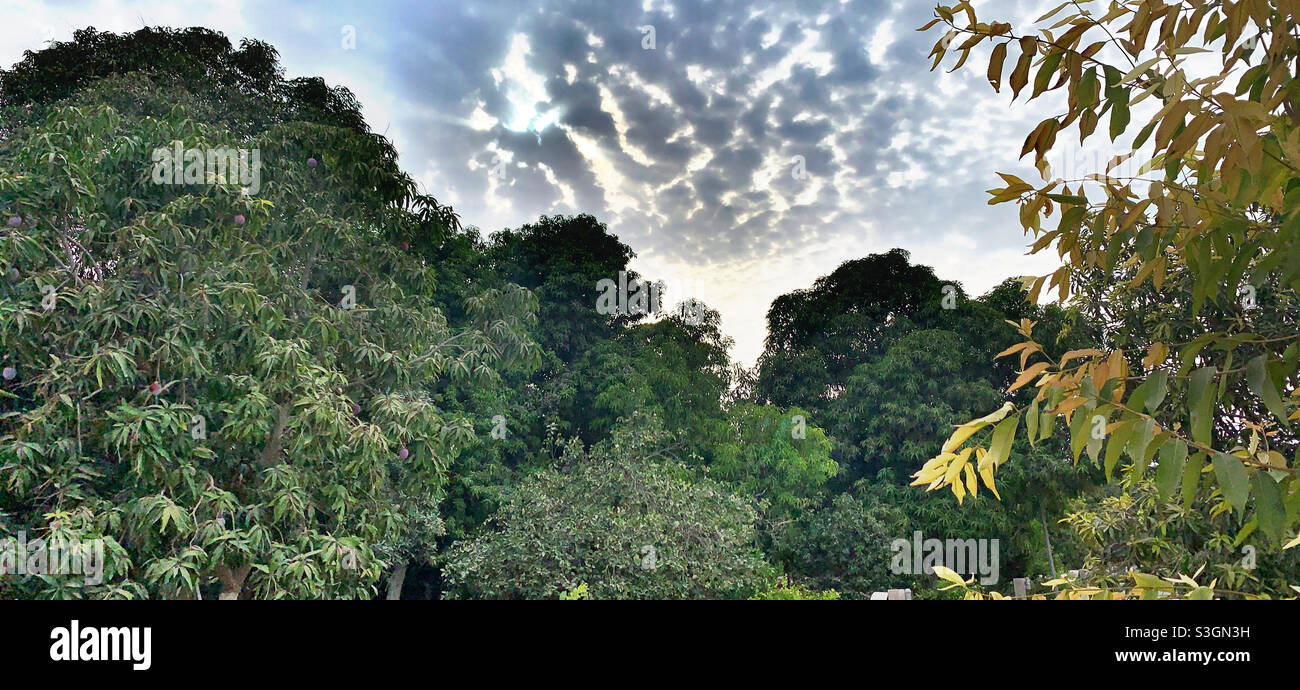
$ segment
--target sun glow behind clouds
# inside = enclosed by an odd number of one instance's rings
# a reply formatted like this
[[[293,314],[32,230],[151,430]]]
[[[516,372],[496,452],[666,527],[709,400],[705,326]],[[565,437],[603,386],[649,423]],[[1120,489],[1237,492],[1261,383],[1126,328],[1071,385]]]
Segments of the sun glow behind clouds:
[[[550,101],[546,91],[544,79],[530,69],[528,65],[531,49],[527,36],[521,33],[517,33],[512,36],[509,50],[501,67],[492,73],[498,84],[505,82],[505,91],[511,106],[511,117],[502,124],[509,129],[518,132],[530,131],[539,132],[558,121],[561,111],[558,107],[545,108]]]

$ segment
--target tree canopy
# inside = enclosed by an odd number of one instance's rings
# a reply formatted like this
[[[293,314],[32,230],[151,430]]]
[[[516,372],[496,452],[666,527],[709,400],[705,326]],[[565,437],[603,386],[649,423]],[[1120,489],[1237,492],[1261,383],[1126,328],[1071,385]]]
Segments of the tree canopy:
[[[352,94],[316,78],[285,79],[274,47],[197,28],[108,33],[86,28],[0,72],[0,537],[104,543],[104,578],[94,585],[58,572],[0,580],[0,596],[23,598],[222,598],[861,599],[885,589],[910,588],[923,597],[1006,598],[1012,577],[1032,577],[1057,588],[1057,597],[1294,596],[1300,505],[1297,452],[1300,256],[1296,234],[1295,19],[1267,4],[1129,1],[1094,14],[1075,2],[1053,9],[1032,33],[978,20],[970,3],[936,7],[935,64],[988,50],[990,86],[1001,89],[1005,64],[1012,96],[1061,97],[1065,110],[1031,131],[1021,156],[1034,152],[1042,186],[1003,173],[992,203],[1015,203],[1034,252],[1055,249],[1062,266],[1048,276],[1011,276],[978,297],[897,248],[852,259],[770,303],[764,349],[752,369],[734,362],[720,311],[676,296],[632,269],[634,250],[592,214],[552,215],[485,235],[403,173],[392,143],[370,131]],[[1086,141],[1103,118],[1137,172],[1058,181],[1045,161],[1059,133],[1075,123]],[[944,539],[995,545],[993,573],[928,561],[900,567],[900,549]],[[627,286],[652,289],[644,303],[625,299]]]

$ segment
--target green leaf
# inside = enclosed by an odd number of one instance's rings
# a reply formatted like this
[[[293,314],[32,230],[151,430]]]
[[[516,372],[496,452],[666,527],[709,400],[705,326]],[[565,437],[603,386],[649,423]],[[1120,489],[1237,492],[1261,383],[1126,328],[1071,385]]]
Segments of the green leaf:
[[[1167,591],[1173,589],[1170,584],[1157,576],[1143,573],[1133,572],[1131,575],[1135,583],[1135,585],[1144,589],[1161,590]]]
[[[1034,399],[1026,415],[1027,436],[1032,446],[1036,444],[1040,418],[1038,401]]]
[[[1138,149],[1142,147],[1155,129],[1159,121],[1153,121],[1143,128],[1135,138],[1132,145],[1133,149]]]
[[[1160,450],[1160,459],[1156,477],[1156,487],[1161,501],[1168,501],[1172,496],[1188,454],[1188,445],[1180,439],[1172,439],[1164,444]]]
[[[1039,435],[1038,440],[1041,441],[1045,439],[1053,433],[1056,415],[1043,410],[1039,424]]]
[[[1280,543],[1286,537],[1288,524],[1287,516],[1280,488],[1273,478],[1267,472],[1256,472],[1253,476],[1255,503],[1255,515],[1261,530],[1271,539]]]
[[[1181,495],[1183,507],[1188,510],[1194,501],[1199,486],[1201,474],[1207,459],[1207,453],[1201,452],[1193,456],[1191,460],[1186,463],[1183,469]]]
[[[1119,89],[1111,100],[1110,135],[1112,141],[1119,137],[1127,127],[1130,121],[1130,115],[1128,103],[1129,99],[1129,92],[1125,89]]]
[[[1083,407],[1076,409],[1070,421],[1071,449],[1073,460],[1077,463],[1080,454],[1089,441],[1091,428],[1090,421],[1093,414],[1094,406],[1090,402]]]
[[[1120,78],[1122,75],[1117,68],[1105,64],[1104,69],[1105,85],[1106,83],[1105,94],[1107,100],[1113,99],[1120,89]]]
[[[1114,429],[1106,443],[1106,449],[1104,467],[1107,481],[1111,481],[1113,469],[1134,431],[1135,422],[1131,420],[1122,423]]]
[[[1110,415],[1113,410],[1113,406],[1107,404],[1096,407],[1092,412],[1088,422],[1088,426],[1086,450],[1087,454],[1094,464],[1099,464],[1100,460],[1100,455],[1105,439],[1104,433],[1101,437],[1094,437],[1093,432],[1096,425],[1095,420],[1099,416],[1104,420],[1109,420]]]
[[[1035,82],[1031,97],[1031,100],[1042,94],[1048,87],[1052,78],[1055,74],[1061,60],[1063,53],[1058,51],[1054,51],[1046,57],[1035,78]]]
[[[1249,387],[1256,395],[1260,397],[1270,412],[1276,417],[1283,428],[1289,429],[1287,409],[1267,372],[1267,355],[1259,355],[1248,362],[1246,368],[1246,376]]]
[[[1233,547],[1238,547],[1246,541],[1248,537],[1258,529],[1258,519],[1252,518],[1243,526],[1235,536],[1233,542]]]
[[[1168,370],[1158,369],[1150,374],[1144,382],[1135,389],[1128,399],[1126,406],[1135,413],[1147,412],[1154,413],[1166,397],[1167,392]]]
[[[1099,81],[1097,77],[1095,67],[1090,67],[1083,75],[1077,87],[1078,106],[1082,109],[1086,109],[1090,108],[1098,103]]]
[[[1190,378],[1188,398],[1190,411],[1190,423],[1193,440],[1207,446],[1211,445],[1212,415],[1213,407],[1216,397],[1212,394],[1213,389],[1210,385],[1216,372],[1213,366],[1199,368],[1193,372]]]
[[[1081,146],[1085,139],[1094,133],[1099,119],[1097,113],[1091,109],[1086,109],[1081,113],[1079,127],[1080,137]]]
[[[1149,383],[1153,387],[1145,402],[1148,412],[1154,414],[1158,409],[1165,399],[1167,394],[1169,371],[1165,369],[1158,369],[1151,374],[1145,383]]]
[[[1202,349],[1212,341],[1218,334],[1211,332],[1200,335],[1190,343],[1182,348],[1179,353],[1179,357],[1181,365],[1178,375],[1181,376],[1186,375],[1191,368],[1194,361]]]
[[[1133,473],[1140,478],[1144,473],[1147,465],[1146,452],[1154,436],[1154,419],[1148,418],[1142,418],[1135,424],[1132,435],[1125,449],[1134,462]]]
[[[1216,452],[1213,464],[1216,478],[1225,497],[1239,513],[1244,511],[1249,494],[1249,478],[1241,459],[1231,454]]]
[[[1063,232],[1069,232],[1077,229],[1086,218],[1087,212],[1086,206],[1080,205],[1075,205],[1067,209],[1063,212],[1057,229]]]
[[[1018,414],[1007,418],[998,424],[993,433],[990,448],[986,459],[995,467],[1003,463],[1008,459],[1013,439],[1019,423],[1020,415]]]

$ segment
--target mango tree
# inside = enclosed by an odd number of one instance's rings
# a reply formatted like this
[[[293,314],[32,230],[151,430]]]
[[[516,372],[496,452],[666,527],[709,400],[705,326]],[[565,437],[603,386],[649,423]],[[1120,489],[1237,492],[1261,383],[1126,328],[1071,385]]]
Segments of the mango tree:
[[[536,357],[526,333],[535,305],[529,293],[509,285],[487,292],[465,304],[466,323],[453,328],[434,303],[437,267],[422,259],[429,225],[455,223],[454,213],[415,192],[385,139],[353,128],[306,122],[264,122],[243,136],[204,116],[221,94],[198,95],[133,74],[107,77],[50,108],[40,121],[9,120],[13,133],[0,147],[0,210],[8,221],[0,247],[0,357],[8,374],[0,386],[0,530],[48,539],[105,540],[105,581],[87,587],[80,578],[57,576],[3,581],[8,594],[45,597],[318,597],[369,596],[385,571],[396,572],[441,530],[437,504],[447,469],[463,447],[476,442],[473,419],[441,412],[428,393],[438,379],[491,380],[505,363]],[[189,150],[239,149],[260,154],[259,184],[206,167],[159,185],[154,151],[176,143]]]

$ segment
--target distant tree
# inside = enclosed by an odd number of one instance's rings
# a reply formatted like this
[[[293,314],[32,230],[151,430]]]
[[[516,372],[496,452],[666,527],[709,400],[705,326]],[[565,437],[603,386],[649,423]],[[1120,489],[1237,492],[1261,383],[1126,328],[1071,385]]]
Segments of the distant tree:
[[[791,529],[776,533],[773,551],[793,575],[805,580],[818,589],[833,589],[847,598],[868,598],[872,592],[909,585],[914,579],[909,575],[896,575],[890,572],[891,542],[899,537],[910,538],[910,532],[905,531],[905,519],[892,505],[843,493],[837,495],[823,507],[805,511]]]
[[[903,336],[880,357],[859,366],[843,383],[843,392],[828,406],[827,425],[840,446],[837,456],[846,466],[848,480],[872,475],[885,468],[905,469],[932,455],[935,449],[935,439],[954,424],[969,418],[975,411],[996,405],[1002,396],[988,381],[987,371],[972,373],[973,364],[982,364],[959,335],[950,331],[920,330]]]
[[[746,598],[765,588],[775,574],[757,549],[757,513],[745,498],[732,494],[716,481],[693,479],[691,470],[670,458],[674,443],[652,421],[640,418],[617,430],[612,437],[589,451],[576,441],[568,445],[561,468],[539,472],[518,485],[477,537],[454,544],[443,568],[451,596],[489,598],[555,598],[584,584],[589,599],[653,599]]]
[[[840,594],[834,590],[820,591],[811,590],[797,583],[793,583],[784,578],[773,588],[751,597],[750,600],[840,600]]]
[[[1086,317],[1071,318],[1062,308],[1028,303],[1021,282],[1008,279],[977,300],[965,297],[958,285],[941,281],[925,266],[911,266],[902,250],[844,264],[831,276],[818,280],[812,290],[792,293],[803,311],[788,309],[781,319],[807,328],[808,350],[773,351],[771,338],[760,362],[758,390],[796,391],[813,409],[806,422],[824,428],[840,470],[827,486],[834,497],[825,504],[810,505],[785,535],[778,534],[775,557],[798,575],[853,597],[884,585],[928,587],[928,578],[887,573],[888,559],[856,558],[838,562],[830,553],[845,553],[837,539],[859,539],[863,514],[891,515],[889,538],[909,538],[915,530],[934,537],[957,535],[1001,540],[1003,563],[1023,575],[1050,574],[1053,564],[1047,555],[1047,539],[1061,557],[1077,554],[1072,533],[1056,524],[1069,500],[1099,480],[1088,468],[1078,468],[1063,460],[1066,451],[1058,441],[1035,449],[1026,442],[1022,451],[1042,460],[1029,472],[1006,473],[998,492],[1017,503],[1002,504],[989,492],[969,498],[977,505],[968,515],[953,515],[937,497],[918,498],[907,487],[906,474],[940,450],[941,440],[957,424],[1007,399],[1002,391],[1017,375],[1013,365],[991,362],[994,355],[1017,341],[1007,320],[1030,319],[1037,321],[1048,350],[1055,354],[1088,344],[1093,331]],[[809,369],[820,370],[827,359],[819,350],[834,342],[871,344],[842,350],[837,361],[857,363],[836,377],[819,370],[811,386],[801,377],[781,378],[779,367],[763,368],[775,361],[819,362]],[[878,306],[879,324],[855,312],[839,316],[832,309],[856,309],[836,292],[855,285],[857,301]],[[913,281],[910,287],[875,283],[873,269]],[[853,337],[819,339],[817,332],[844,333],[845,325],[853,325]],[[822,569],[839,574],[834,582],[823,579]],[[865,290],[883,290],[876,297]]]
[[[739,403],[728,410],[731,439],[717,447],[711,470],[712,475],[736,484],[743,492],[765,501],[768,518],[777,523],[773,528],[780,529],[803,510],[821,499],[827,482],[840,469],[830,455],[831,445],[823,430],[807,423],[807,415],[797,407],[784,414],[773,406],[760,406],[749,403]]]
[[[575,216],[545,216],[516,230],[506,230],[492,234],[489,253],[503,279],[532,290],[540,302],[538,342],[565,363],[572,363],[598,341],[613,337],[617,325],[638,321],[643,315],[605,315],[596,311],[597,283],[604,279],[616,280],[635,254],[592,215],[583,214]],[[640,277],[633,273],[628,280]]]
[[[837,394],[851,371],[859,364],[883,352],[898,332],[935,324],[941,317],[944,285],[929,267],[910,264],[907,252],[897,249],[846,262],[829,275],[819,278],[811,288],[778,296],[767,313],[768,336],[758,364],[757,395],[760,401],[787,407],[795,404],[818,413]],[[954,298],[964,296],[953,285]]]
[[[1075,503],[1063,518],[1062,523],[1077,534],[1079,543],[1084,547],[1078,564],[1090,573],[1089,583],[1123,590],[1132,583],[1130,572],[1194,573],[1203,570],[1225,590],[1288,596],[1297,563],[1295,553],[1271,551],[1237,543],[1238,531],[1230,511],[1215,511],[1212,497],[1199,495],[1190,507],[1160,497],[1158,486],[1148,478],[1131,485],[1122,482],[1110,485],[1104,493],[1083,497]]]

